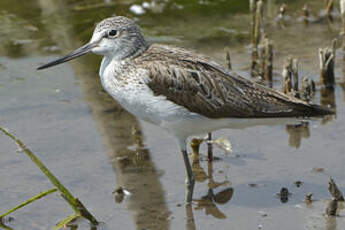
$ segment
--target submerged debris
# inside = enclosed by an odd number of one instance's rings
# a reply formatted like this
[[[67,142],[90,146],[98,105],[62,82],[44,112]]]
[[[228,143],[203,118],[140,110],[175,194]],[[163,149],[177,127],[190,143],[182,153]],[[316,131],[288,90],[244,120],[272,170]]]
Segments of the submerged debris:
[[[311,204],[313,200],[312,201],[312,196],[313,194],[312,193],[308,193],[307,195],[306,193],[305,202],[308,206],[309,205]]]
[[[282,203],[286,203],[288,201],[289,197],[291,194],[287,188],[283,187],[282,187],[280,191],[277,195],[280,199]]]
[[[326,170],[324,168],[315,167],[311,170],[313,171],[311,172],[322,173]]]
[[[334,200],[335,199],[337,201],[344,201],[344,198],[342,193],[338,188],[333,179],[330,177],[329,185],[328,189],[331,194]]]
[[[259,213],[261,217],[267,217],[268,215],[266,212],[262,211],[258,211],[258,213]]]
[[[130,192],[126,190],[121,187],[117,187],[119,188],[116,188],[113,192],[115,199],[116,203],[121,203],[123,201],[124,197],[129,195],[131,194]]]
[[[302,181],[296,181],[293,183],[297,186],[295,187],[299,187],[304,183]]]

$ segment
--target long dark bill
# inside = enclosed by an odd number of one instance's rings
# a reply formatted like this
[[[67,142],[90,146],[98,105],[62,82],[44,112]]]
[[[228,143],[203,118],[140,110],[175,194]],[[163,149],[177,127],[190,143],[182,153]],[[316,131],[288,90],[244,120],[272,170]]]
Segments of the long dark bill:
[[[88,43],[81,47],[73,51],[65,56],[53,61],[46,64],[42,65],[37,68],[37,70],[39,70],[51,67],[68,61],[74,59],[78,57],[86,54],[90,52],[92,49],[93,48],[97,46],[97,45],[96,41],[95,43]]]

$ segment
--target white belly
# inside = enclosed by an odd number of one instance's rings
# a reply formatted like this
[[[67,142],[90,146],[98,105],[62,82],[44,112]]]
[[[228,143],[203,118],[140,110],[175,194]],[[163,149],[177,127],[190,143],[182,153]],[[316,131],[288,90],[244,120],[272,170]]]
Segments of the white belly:
[[[121,63],[110,63],[106,66],[103,65],[104,59],[101,66],[100,73],[102,84],[105,90],[128,111],[137,117],[141,119],[157,125],[165,129],[172,134],[176,136],[185,138],[191,135],[199,134],[213,131],[218,129],[227,128],[239,129],[259,125],[272,125],[297,123],[301,121],[295,118],[280,119],[274,118],[247,119],[233,118],[211,119],[189,111],[185,108],[167,100],[165,96],[155,96],[150,88],[146,84],[148,80],[144,77],[148,74],[143,70],[135,70],[133,73],[129,72],[128,75],[135,74],[139,76],[134,77],[127,76],[126,81],[117,78],[116,69],[121,72]],[[137,79],[143,79],[140,81]]]

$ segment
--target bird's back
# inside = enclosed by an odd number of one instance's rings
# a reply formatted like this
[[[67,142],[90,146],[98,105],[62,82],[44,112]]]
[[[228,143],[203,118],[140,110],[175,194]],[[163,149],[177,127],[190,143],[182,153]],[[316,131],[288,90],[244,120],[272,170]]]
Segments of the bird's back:
[[[326,108],[316,105],[312,105],[293,97],[291,97],[246,79],[240,76],[235,71],[228,71],[223,67],[209,58],[185,49],[171,46],[152,44],[145,52],[133,59],[134,64],[138,67],[148,71],[150,80],[147,84],[154,94],[164,96],[169,100],[193,112],[209,118],[262,118],[285,117],[308,117],[332,114],[333,112]]]

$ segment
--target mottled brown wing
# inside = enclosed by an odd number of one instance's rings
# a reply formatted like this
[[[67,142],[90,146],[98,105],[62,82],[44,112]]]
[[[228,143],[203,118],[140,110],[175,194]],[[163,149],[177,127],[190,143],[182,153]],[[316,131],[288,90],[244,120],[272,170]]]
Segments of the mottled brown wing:
[[[138,57],[137,64],[149,71],[150,75],[150,80],[148,85],[156,95],[164,95],[170,100],[179,105],[183,106],[191,111],[210,118],[227,118],[231,117],[242,118],[287,117],[310,116],[316,116],[329,113],[329,111],[317,106],[307,104],[307,103],[292,97],[287,96],[248,80],[238,75],[234,72],[230,72],[205,57],[180,48],[155,45],[149,48],[144,54]]]

